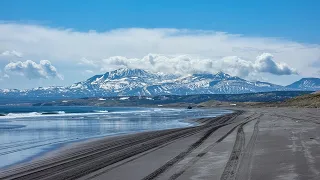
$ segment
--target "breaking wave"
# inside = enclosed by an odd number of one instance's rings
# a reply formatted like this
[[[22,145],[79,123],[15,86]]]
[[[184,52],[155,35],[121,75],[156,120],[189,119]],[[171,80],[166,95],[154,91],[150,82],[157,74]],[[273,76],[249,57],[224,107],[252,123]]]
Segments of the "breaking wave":
[[[30,117],[47,116],[73,116],[84,115],[101,114],[105,114],[110,112],[106,110],[93,110],[95,111],[87,112],[69,112],[61,111],[43,112],[35,112],[19,113],[15,113],[1,114],[0,118],[21,118]]]
[[[94,110],[94,112],[99,113],[108,113],[110,111],[106,110]]]
[[[59,114],[65,114],[65,111],[54,111],[52,112],[42,112],[41,115],[46,115]]]

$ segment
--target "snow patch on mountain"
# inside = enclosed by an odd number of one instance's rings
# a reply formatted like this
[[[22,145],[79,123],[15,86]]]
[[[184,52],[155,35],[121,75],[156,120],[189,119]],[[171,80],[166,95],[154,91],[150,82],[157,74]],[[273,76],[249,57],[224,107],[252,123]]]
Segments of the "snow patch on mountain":
[[[159,73],[152,73],[148,71],[139,69],[130,69],[124,68],[94,76],[84,81],[73,84],[67,87],[56,86],[35,88],[26,90],[6,89],[0,90],[0,96],[25,97],[31,97],[55,98],[68,97],[72,98],[89,97],[125,96],[144,96],[167,95],[179,95],[202,94],[234,94],[260,92],[295,90],[320,90],[320,79],[316,78],[305,78],[290,85],[285,87],[266,82],[256,81],[248,81],[219,71],[217,74],[203,73],[193,74],[182,76]]]

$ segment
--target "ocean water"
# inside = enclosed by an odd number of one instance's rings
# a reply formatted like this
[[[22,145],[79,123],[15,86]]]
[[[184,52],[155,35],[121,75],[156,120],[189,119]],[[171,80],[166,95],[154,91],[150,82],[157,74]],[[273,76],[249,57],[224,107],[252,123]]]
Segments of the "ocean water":
[[[104,136],[111,136],[146,131],[166,129],[192,126],[197,125],[185,120],[203,117],[210,117],[222,115],[232,111],[217,109],[190,109],[192,110],[182,109],[152,108],[104,107],[41,107],[19,106],[0,106],[0,169],[7,168],[13,165],[31,160],[60,147],[68,143]]]

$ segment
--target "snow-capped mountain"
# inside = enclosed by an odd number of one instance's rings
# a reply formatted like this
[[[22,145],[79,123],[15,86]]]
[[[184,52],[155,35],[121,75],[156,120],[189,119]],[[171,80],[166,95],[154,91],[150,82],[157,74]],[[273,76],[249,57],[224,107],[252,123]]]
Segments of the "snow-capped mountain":
[[[253,92],[268,91],[281,90],[283,87],[263,82],[250,82],[240,78],[231,76],[222,72],[215,74],[196,74],[185,76],[180,76],[157,74],[138,69],[119,69],[102,75],[98,75],[91,78],[86,81],[77,83],[69,87],[72,89],[78,89],[89,90],[107,95],[152,95],[175,94],[179,95],[194,94],[209,94],[216,93],[229,94]]]
[[[305,90],[311,90],[313,91],[320,90],[320,78],[302,78],[302,79],[291,84],[285,87],[289,88]]]
[[[153,73],[139,69],[120,69],[108,72],[104,74],[94,76],[84,81],[73,84],[67,87],[57,87],[37,88],[26,90],[15,90],[6,89],[0,90],[0,96],[5,97],[9,97],[11,96],[17,98],[21,97],[36,98],[63,98],[68,97],[73,98],[103,96],[143,96],[166,95],[179,95],[202,94],[233,94],[259,92],[279,91],[288,90],[313,90],[320,89],[319,83],[319,79],[315,78],[311,80],[301,80],[293,84],[286,87],[281,86],[265,82],[255,81],[256,82],[246,80],[220,72],[213,74],[206,73],[183,76],[171,75],[172,74]]]

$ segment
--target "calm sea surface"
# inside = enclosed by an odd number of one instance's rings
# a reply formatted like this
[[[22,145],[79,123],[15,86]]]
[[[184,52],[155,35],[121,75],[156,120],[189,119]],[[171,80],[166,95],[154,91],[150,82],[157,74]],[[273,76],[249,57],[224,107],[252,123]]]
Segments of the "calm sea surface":
[[[8,167],[19,163],[29,161],[50,151],[60,147],[64,144],[103,136],[112,136],[137,132],[155,130],[194,126],[194,124],[183,120],[204,117],[210,117],[222,115],[232,111],[217,109],[190,109],[192,110],[182,109],[152,108],[104,107],[34,107],[0,106],[0,169]]]

